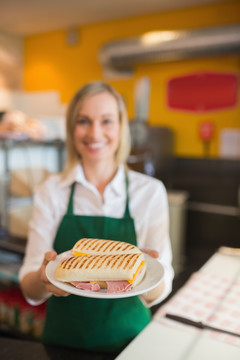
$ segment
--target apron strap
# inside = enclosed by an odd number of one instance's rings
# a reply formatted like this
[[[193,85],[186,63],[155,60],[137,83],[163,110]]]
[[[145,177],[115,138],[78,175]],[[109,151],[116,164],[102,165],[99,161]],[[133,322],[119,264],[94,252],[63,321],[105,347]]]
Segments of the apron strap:
[[[126,206],[124,214],[124,218],[131,218],[130,214],[129,205],[129,190],[128,192],[129,186],[129,181],[127,171],[125,173],[125,177],[126,193]]]
[[[130,214],[129,205],[129,190],[128,192],[129,186],[129,181],[128,177],[127,172],[125,172],[125,176],[126,194],[126,205],[124,214],[124,218],[131,218]],[[73,213],[73,196],[76,182],[74,182],[71,187],[70,195],[68,204],[67,213],[68,215],[72,215]]]
[[[68,215],[72,215],[73,213],[73,198],[74,190],[76,182],[74,182],[71,187],[69,200],[68,204],[67,213]]]

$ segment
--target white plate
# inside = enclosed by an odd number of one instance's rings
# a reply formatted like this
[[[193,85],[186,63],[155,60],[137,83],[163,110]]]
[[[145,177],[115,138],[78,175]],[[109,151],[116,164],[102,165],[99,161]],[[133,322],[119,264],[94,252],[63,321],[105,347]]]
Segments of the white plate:
[[[146,273],[142,282],[131,290],[126,292],[113,294],[107,294],[106,289],[102,289],[98,292],[93,292],[86,290],[77,289],[77,288],[68,283],[61,282],[56,280],[54,276],[54,271],[61,261],[69,252],[65,252],[57,256],[55,260],[49,262],[46,268],[46,274],[50,282],[57,287],[71,294],[87,297],[96,298],[103,298],[107,299],[122,298],[134,296],[142,294],[148,292],[154,288],[163,280],[164,272],[162,265],[157,260],[153,258],[148,255],[144,254],[147,265]]]

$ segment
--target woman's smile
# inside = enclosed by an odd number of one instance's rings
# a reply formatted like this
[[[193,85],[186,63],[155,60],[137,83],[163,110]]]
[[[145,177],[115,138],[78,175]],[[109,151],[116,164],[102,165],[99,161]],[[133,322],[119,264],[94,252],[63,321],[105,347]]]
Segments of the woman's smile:
[[[97,150],[101,149],[105,146],[106,146],[107,143],[105,142],[86,142],[85,144],[89,149],[90,150]]]

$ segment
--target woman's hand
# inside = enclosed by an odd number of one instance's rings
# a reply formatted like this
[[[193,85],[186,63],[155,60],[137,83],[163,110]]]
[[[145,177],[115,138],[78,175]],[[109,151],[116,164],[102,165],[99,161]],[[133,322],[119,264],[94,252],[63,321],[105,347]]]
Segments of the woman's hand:
[[[22,290],[26,297],[32,300],[37,301],[41,301],[46,299],[52,294],[56,296],[68,296],[69,294],[50,283],[46,275],[46,267],[49,262],[56,259],[57,254],[55,251],[51,251],[45,253],[43,261],[39,269],[36,271],[31,272],[25,275],[20,284]]]
[[[142,295],[143,299],[147,302],[152,302],[161,295],[164,289],[164,281],[162,281],[159,285],[152,290]],[[156,259],[160,256],[159,255],[158,251],[150,249],[141,249],[142,252],[147,254]]]
[[[141,249],[141,251],[149,255],[154,258],[158,258],[159,256],[159,255],[158,251],[150,249]]]
[[[45,288],[46,292],[49,292],[56,296],[60,297],[61,296],[66,296],[70,295],[70,294],[60,289],[55,286],[50,282],[49,281],[46,275],[46,267],[49,262],[55,260],[57,255],[58,254],[54,251],[50,251],[46,253],[45,254],[44,259],[41,266],[39,270],[40,279],[42,283]]]

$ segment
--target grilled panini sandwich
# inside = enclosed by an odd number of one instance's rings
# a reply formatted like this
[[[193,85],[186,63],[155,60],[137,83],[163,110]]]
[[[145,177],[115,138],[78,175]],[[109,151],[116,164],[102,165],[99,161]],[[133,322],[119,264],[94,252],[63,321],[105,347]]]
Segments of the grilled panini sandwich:
[[[132,254],[141,253],[141,251],[135,246],[131,244],[119,241],[107,240],[87,238],[83,238],[76,242],[71,252],[76,256],[83,255],[113,255],[128,254]]]
[[[80,239],[75,245],[72,250],[73,256],[64,260],[55,270],[55,278],[59,281],[68,282],[78,288],[93,291],[100,291],[101,288],[107,288],[107,293],[113,293],[124,292],[129,290],[140,283],[145,275],[146,265],[143,254],[139,249],[132,245],[126,243],[109,240],[87,239]],[[128,251],[131,253],[126,253]]]

